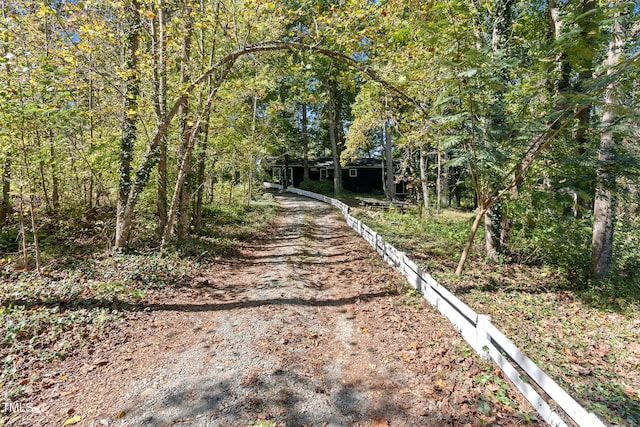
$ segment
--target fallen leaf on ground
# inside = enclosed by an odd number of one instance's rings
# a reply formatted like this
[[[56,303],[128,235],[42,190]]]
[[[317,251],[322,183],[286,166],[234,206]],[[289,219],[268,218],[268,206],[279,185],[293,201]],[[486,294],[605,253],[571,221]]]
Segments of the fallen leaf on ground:
[[[61,393],[61,394],[59,395],[64,397],[72,395],[76,393],[81,389],[77,388],[75,389]]]
[[[82,417],[80,416],[74,416],[70,418],[69,418],[64,422],[64,426],[67,426],[76,424],[82,420]]]

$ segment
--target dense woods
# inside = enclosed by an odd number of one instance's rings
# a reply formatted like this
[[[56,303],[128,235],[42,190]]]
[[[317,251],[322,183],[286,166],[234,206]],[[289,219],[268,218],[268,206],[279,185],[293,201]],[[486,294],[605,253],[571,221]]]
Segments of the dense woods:
[[[5,1],[1,2],[0,162],[3,180],[0,215],[5,252],[19,252],[22,262],[39,270],[38,238],[63,232],[64,224],[114,209],[104,237],[118,250],[130,246],[152,224],[156,241],[163,248],[199,229],[206,202],[240,201],[231,196],[239,191],[250,201],[274,158],[332,156],[336,164],[361,155],[400,160],[406,179],[411,182],[413,197],[425,216],[437,215],[448,206],[476,211],[456,273],[461,274],[479,228],[484,228],[484,255],[493,262],[534,262],[558,266],[581,278],[596,281],[613,276],[637,282],[640,217],[638,210],[638,132],[640,11],[634,2],[581,0],[521,2],[512,1],[336,2],[142,0],[122,1]],[[334,174],[334,191],[341,192],[340,174]]]
[[[0,390],[8,401],[34,396],[54,383],[43,367],[103,339],[118,347],[118,321],[139,318],[167,288],[184,299],[193,297],[181,287],[225,257],[238,262],[238,246],[267,235],[278,210],[270,194],[262,195],[261,182],[274,180],[273,164],[304,166],[303,188],[332,195],[352,204],[354,213],[446,285],[479,313],[487,313],[537,364],[599,416],[617,424],[637,425],[640,415],[637,362],[640,281],[640,6],[634,1],[566,0],[380,0],[366,1],[282,0],[0,0],[0,316],[2,331]],[[376,211],[358,207],[357,195],[343,189],[340,172],[313,182],[308,165],[321,158],[341,166],[362,157],[388,171],[395,169],[409,193],[402,210]],[[365,196],[398,202],[393,174],[382,175],[382,192]],[[417,296],[395,290],[393,295],[415,309]],[[474,378],[483,388],[488,379]]]
[[[158,236],[165,245],[172,237],[182,238],[199,223],[204,198],[222,197],[235,186],[256,187],[271,155],[310,156],[331,152],[335,162],[370,153],[399,158],[411,179],[428,215],[451,203],[477,210],[457,271],[461,273],[476,232],[483,221],[487,257],[493,260],[535,249],[526,241],[539,240],[539,261],[566,261],[597,280],[609,275],[613,260],[638,247],[638,180],[638,9],[632,2],[601,3],[586,0],[562,2],[425,2],[419,5],[400,2],[307,2],[192,2],[188,1],[126,2],[2,2],[2,161],[3,169],[2,226],[19,225],[23,251],[38,251],[37,232],[45,219],[55,224],[103,206],[115,206],[114,247],[126,248],[139,209],[152,209],[149,196],[138,202],[145,192],[155,193]],[[544,251],[558,244],[574,246],[573,259],[559,260]],[[334,174],[335,191],[341,191],[340,174]]]

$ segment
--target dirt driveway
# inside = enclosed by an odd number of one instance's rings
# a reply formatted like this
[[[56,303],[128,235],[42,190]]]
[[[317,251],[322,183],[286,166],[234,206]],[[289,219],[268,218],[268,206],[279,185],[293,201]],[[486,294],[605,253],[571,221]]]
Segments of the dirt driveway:
[[[276,196],[282,208],[270,239],[247,245],[238,257],[213,264],[212,270],[184,285],[156,293],[146,310],[129,314],[112,340],[104,341],[94,352],[63,361],[57,368],[68,377],[43,392],[34,403],[36,411],[16,418],[16,425],[61,425],[70,418],[81,419],[76,426],[236,426],[259,425],[315,426],[524,425],[521,413],[531,411],[494,371],[490,364],[480,361],[441,315],[402,287],[402,278],[381,262],[375,252],[347,226],[334,208],[319,202],[288,194]]]

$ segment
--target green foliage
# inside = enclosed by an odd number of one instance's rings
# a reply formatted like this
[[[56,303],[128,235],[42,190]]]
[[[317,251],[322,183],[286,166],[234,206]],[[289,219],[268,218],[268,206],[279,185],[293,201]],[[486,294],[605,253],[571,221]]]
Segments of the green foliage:
[[[197,232],[190,236],[185,240],[176,243],[172,250],[178,258],[190,258],[204,262],[218,256],[225,255],[232,255],[242,243],[266,236],[267,229],[278,211],[276,201],[262,200],[252,202],[249,206],[245,204],[229,205],[208,205],[203,210],[203,216],[204,226]]]
[[[558,269],[574,278],[585,278],[588,274],[590,266],[591,225],[589,218],[577,219],[570,215],[557,210],[547,211],[540,209],[531,209],[531,205],[526,206],[527,202],[523,201],[510,204],[509,217],[514,221],[513,230],[509,244],[510,255],[517,261],[534,265],[542,265]],[[552,204],[553,200],[546,198],[547,203]],[[541,205],[546,202],[540,201]]]
[[[445,258],[452,262],[459,254],[468,231],[472,218],[469,213],[451,210],[443,212],[440,216],[424,219],[415,210],[404,213],[394,209],[386,211],[370,211],[362,209],[356,209],[351,213],[380,233],[400,250],[416,249],[427,258],[435,257]]]
[[[307,181],[302,181],[299,186],[300,189],[320,194],[329,195],[334,195],[334,191],[333,182],[325,180],[321,181],[316,181],[311,180]]]
[[[3,230],[0,234],[0,252],[8,253],[11,252],[17,252],[19,243],[19,234],[18,229],[14,228],[8,228]]]
[[[616,255],[614,262],[614,272],[620,279],[622,287],[626,289],[629,294],[640,294],[640,251],[637,249],[640,248],[640,217],[633,218],[626,216],[618,221],[616,230],[614,236],[614,250]]]

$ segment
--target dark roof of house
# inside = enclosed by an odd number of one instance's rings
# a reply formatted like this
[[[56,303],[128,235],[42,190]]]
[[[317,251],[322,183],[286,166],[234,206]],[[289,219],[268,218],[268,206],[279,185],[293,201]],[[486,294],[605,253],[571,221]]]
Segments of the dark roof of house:
[[[342,166],[342,168],[377,168],[381,167],[382,160],[374,158],[357,158]],[[309,159],[309,168],[326,168],[333,169],[333,159],[329,157],[321,157],[323,158]],[[289,167],[297,166],[302,167],[303,163],[303,159],[299,158],[289,159],[288,163]],[[278,159],[274,165],[275,166],[284,166],[282,159]],[[400,161],[394,160],[397,164]]]

